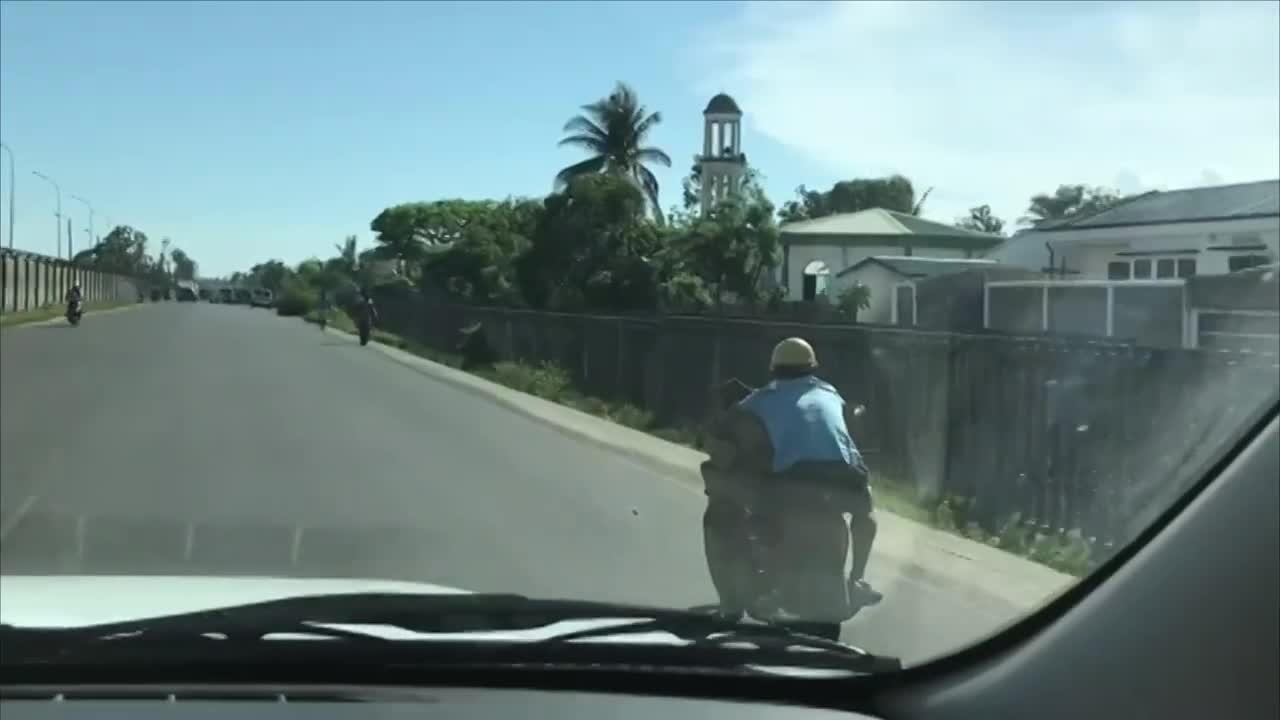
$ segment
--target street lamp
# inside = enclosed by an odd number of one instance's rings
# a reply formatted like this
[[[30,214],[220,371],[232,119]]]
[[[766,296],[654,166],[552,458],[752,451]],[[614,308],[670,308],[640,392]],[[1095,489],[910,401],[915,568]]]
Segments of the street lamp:
[[[56,223],[57,251],[57,257],[61,258],[62,251],[61,234],[61,192],[60,187],[53,179],[38,171],[32,170],[34,175],[48,182],[54,187],[56,194],[56,207],[55,211]]]
[[[94,208],[88,201],[81,197],[76,195],[70,195],[71,198],[80,202],[85,205],[89,212],[89,226],[87,231],[89,234],[91,247],[94,243],[94,234],[93,230],[94,226]],[[71,257],[70,239],[68,239],[68,256]]]
[[[10,169],[9,188],[9,212],[8,223],[9,245],[10,250],[14,248],[14,216],[15,168],[15,162],[12,150],[5,143],[0,143],[0,148],[7,152],[9,156]]]

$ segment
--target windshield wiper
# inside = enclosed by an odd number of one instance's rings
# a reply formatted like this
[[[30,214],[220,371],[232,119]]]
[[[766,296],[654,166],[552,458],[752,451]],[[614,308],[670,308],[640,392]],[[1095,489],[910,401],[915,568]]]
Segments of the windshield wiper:
[[[452,594],[359,593],[307,596],[181,614],[74,628],[0,627],[0,658],[4,665],[65,664],[137,660],[231,661],[242,658],[319,662],[391,662],[465,664],[616,662],[728,667],[788,665],[869,673],[900,669],[900,662],[836,642],[806,635],[782,626],[727,619],[707,613],[574,600],[539,600],[511,594]],[[664,634],[666,641],[640,642],[641,635]]]

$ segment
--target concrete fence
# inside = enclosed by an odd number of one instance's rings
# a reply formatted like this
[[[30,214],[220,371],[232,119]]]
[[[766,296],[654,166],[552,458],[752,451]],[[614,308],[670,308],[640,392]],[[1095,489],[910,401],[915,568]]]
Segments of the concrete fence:
[[[77,266],[66,260],[16,250],[2,249],[0,253],[0,313],[24,312],[62,303],[68,289],[78,282],[88,304],[136,299],[139,295],[137,283],[129,277],[97,271]]]

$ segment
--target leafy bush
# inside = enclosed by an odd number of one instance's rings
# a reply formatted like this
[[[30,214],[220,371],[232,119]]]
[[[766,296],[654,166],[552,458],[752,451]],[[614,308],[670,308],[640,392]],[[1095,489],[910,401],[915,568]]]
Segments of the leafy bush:
[[[498,362],[493,367],[492,376],[495,381],[508,387],[549,400],[558,400],[569,390],[571,381],[567,373],[561,368],[548,362],[538,366],[529,366],[511,362]]]
[[[319,295],[316,289],[302,282],[289,281],[285,285],[276,302],[277,313],[282,316],[305,316],[313,311],[319,303]]]
[[[640,430],[647,430],[653,427],[655,419],[653,414],[629,404],[625,404],[614,408],[608,412],[608,419],[618,424]]]

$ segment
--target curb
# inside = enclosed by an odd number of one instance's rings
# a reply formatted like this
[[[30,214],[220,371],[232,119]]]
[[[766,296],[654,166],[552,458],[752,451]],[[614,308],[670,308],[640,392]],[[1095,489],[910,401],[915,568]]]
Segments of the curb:
[[[0,326],[0,331],[8,331],[23,328],[52,325],[66,322],[65,315],[59,315],[54,317],[40,320],[35,320]],[[134,309],[147,303],[132,303],[104,309],[85,308],[84,316],[97,316],[126,311]]]

